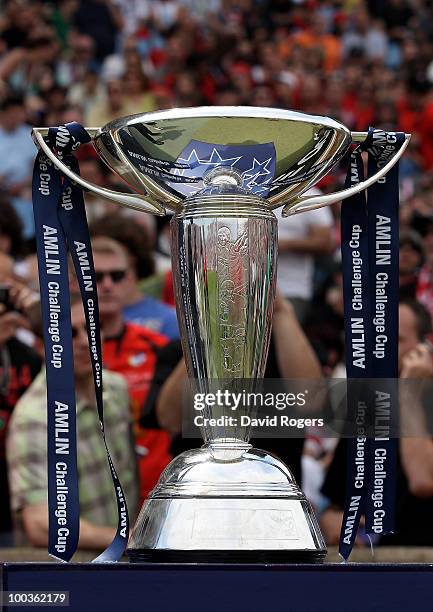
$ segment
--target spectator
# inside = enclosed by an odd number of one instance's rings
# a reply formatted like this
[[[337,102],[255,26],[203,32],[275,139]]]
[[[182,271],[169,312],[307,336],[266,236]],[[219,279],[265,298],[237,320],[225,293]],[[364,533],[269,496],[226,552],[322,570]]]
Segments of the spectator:
[[[415,298],[417,289],[419,272],[423,263],[424,253],[421,236],[414,230],[405,230],[400,233],[400,251],[399,270],[400,298]]]
[[[327,72],[334,71],[339,67],[341,59],[341,42],[339,38],[327,31],[326,21],[321,14],[317,12],[313,12],[310,17],[308,27],[295,31],[288,39],[288,45],[287,43],[280,47],[280,55],[289,57],[292,46],[296,45],[300,47],[304,50],[313,49],[318,49],[323,59],[323,69]]]
[[[86,147],[81,147],[77,155],[80,165],[80,174],[86,180],[101,187],[108,187],[108,177],[106,167],[96,154],[92,146]],[[121,211],[117,205],[111,201],[104,198],[93,192],[89,191],[84,194],[87,218],[90,224],[104,215],[108,215],[118,217]]]
[[[81,507],[79,547],[92,550],[103,549],[109,545],[114,535],[117,524],[117,506],[96,410],[91,363],[89,354],[84,313],[80,300],[74,302],[71,309],[73,337],[75,379],[77,400],[77,430],[79,489]],[[8,474],[11,487],[11,505],[16,520],[17,544],[24,534],[32,546],[46,546],[48,539],[46,386],[45,372],[41,372],[16,405],[10,422],[7,446]],[[119,478],[124,489],[132,520],[136,511],[137,491],[135,460],[130,427],[129,402],[126,385],[118,374],[104,372],[104,417],[107,440]]]
[[[423,409],[419,406],[421,398],[413,394],[414,388],[423,389],[419,382],[415,386],[401,387],[404,392],[401,398],[402,436],[399,441],[399,456],[397,486],[396,527],[395,533],[381,538],[380,544],[390,545],[430,546],[433,542],[433,531],[427,528],[429,519],[433,509],[433,441],[427,437],[425,431],[417,432],[416,437],[408,437],[405,429],[405,421],[412,412],[419,409],[420,413],[429,410],[430,398],[425,398],[426,403]],[[424,343],[432,328],[431,318],[425,308],[415,300],[400,303],[399,314],[399,376],[404,379],[433,379],[433,362],[430,352]],[[330,504],[321,516],[321,524],[323,533],[328,545],[338,544],[343,513],[346,464],[346,439],[339,442],[322,490]],[[424,420],[417,419],[418,428]],[[410,396],[405,395],[409,390]]]
[[[166,303],[142,293],[139,286],[139,280],[149,278],[154,270],[153,259],[145,230],[124,217],[106,217],[99,219],[91,228],[92,234],[96,236],[108,236],[121,243],[128,253],[129,260],[126,275],[122,282],[123,315],[126,320],[162,334],[171,339],[180,337],[175,310]],[[170,295],[169,287],[163,282],[163,295]]]
[[[57,65],[57,79],[63,86],[70,87],[75,84],[79,85],[85,77],[89,70],[96,66],[95,53],[95,43],[92,37],[86,34],[75,32],[71,32],[69,39],[69,53],[64,59],[60,59]]]
[[[17,0],[12,0],[7,3],[4,14],[6,26],[1,35],[1,40],[4,42],[7,49],[11,49],[23,46],[28,37],[30,31],[34,28],[37,23],[37,8],[29,2],[24,2]]]
[[[73,105],[80,106],[85,118],[95,108],[106,103],[106,93],[103,83],[100,81],[98,73],[95,69],[89,69],[84,75],[82,79],[77,83],[71,86],[69,90],[68,97],[69,102]],[[87,123],[87,125],[103,125],[116,116],[115,115],[103,123],[93,124]]]
[[[103,126],[110,121],[120,117],[123,106],[123,99],[124,93],[121,81],[112,79],[106,85],[106,97],[101,101],[91,106],[88,110],[86,117],[86,123],[90,126]]]
[[[31,195],[31,184],[32,168],[36,151],[30,136],[30,128],[25,122],[25,111],[22,98],[16,97],[9,97],[0,104],[0,190],[9,197],[23,224],[24,238],[31,238],[34,234],[34,225]]]
[[[279,288],[285,297],[290,300],[301,323],[305,320],[308,313],[309,303],[313,296],[314,255],[331,254],[334,247],[332,231],[333,220],[329,208],[325,207],[316,210],[284,218],[280,214],[278,218],[279,232],[279,248],[278,281]],[[317,194],[318,190],[308,192]]]
[[[17,258],[23,254],[22,224],[21,220],[10,203],[8,199],[0,198],[0,252],[8,254],[15,258]]]
[[[111,0],[81,0],[79,7],[73,17],[73,24],[78,31],[91,37],[95,43],[95,57],[99,62],[114,51],[116,42],[116,36],[123,26],[123,20],[119,10]]]
[[[349,26],[342,37],[342,49],[343,57],[347,58],[354,54],[358,54],[362,57],[364,56],[371,60],[385,60],[387,52],[388,39],[383,27],[382,22],[372,20],[365,9],[361,7],[353,12],[353,19],[349,22]]]
[[[430,218],[426,220],[423,239],[424,256],[425,256],[424,262],[419,272],[416,293],[417,298],[427,309],[433,318],[433,219]]]
[[[15,91],[20,93],[30,99],[36,95],[43,94],[44,90],[50,89],[54,84],[54,66],[59,50],[57,41],[55,40],[51,29],[42,26],[40,30],[36,29],[31,31],[22,47],[14,48],[2,57],[0,63],[0,77]]]
[[[169,437],[165,432],[141,428],[138,423],[139,416],[153,379],[158,351],[168,343],[168,337],[141,326],[126,322],[122,313],[123,298],[128,283],[127,273],[130,266],[127,253],[120,244],[107,237],[100,236],[94,238],[92,243],[98,292],[100,320],[105,337],[103,348],[104,363],[107,368],[121,374],[127,379],[134,427],[136,447],[139,457],[140,489],[140,500],[144,500],[149,492],[155,485],[161,472],[170,460],[169,447],[170,442]]]
[[[148,112],[156,110],[155,98],[150,90],[149,82],[140,65],[129,69],[123,76],[122,81],[124,92],[124,99],[122,109],[122,115],[128,115]]]
[[[343,279],[341,267],[339,264],[332,273],[330,277],[323,287],[321,292],[317,293],[312,303],[312,307],[304,323],[304,328],[321,362],[323,374],[329,376],[339,376],[335,371],[344,361],[344,314],[343,291]]]
[[[23,287],[14,282],[11,277],[12,266],[10,261],[9,266],[5,263],[1,266],[0,277],[0,404],[0,497],[3,501],[2,511],[0,515],[0,539],[1,545],[12,545],[12,519],[10,511],[10,498],[6,460],[6,439],[10,419],[16,404],[20,397],[28,388],[39,371],[41,366],[41,360],[36,352],[17,338],[16,334],[19,329],[28,327],[29,323],[24,314],[23,306],[29,303],[29,292]]]

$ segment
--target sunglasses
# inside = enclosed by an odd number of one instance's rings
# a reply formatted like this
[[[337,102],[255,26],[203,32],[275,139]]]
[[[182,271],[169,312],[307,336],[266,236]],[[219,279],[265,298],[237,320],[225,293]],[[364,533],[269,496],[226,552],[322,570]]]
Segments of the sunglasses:
[[[78,336],[80,331],[82,331],[87,334],[87,330],[85,322],[84,324],[79,327],[73,326],[71,327],[72,337],[74,339]]]
[[[123,269],[119,269],[117,270],[113,270],[102,272],[104,271],[96,271],[95,274],[96,282],[99,283],[104,280],[105,276],[109,276],[112,282],[116,284],[122,281],[125,277],[127,271]]]

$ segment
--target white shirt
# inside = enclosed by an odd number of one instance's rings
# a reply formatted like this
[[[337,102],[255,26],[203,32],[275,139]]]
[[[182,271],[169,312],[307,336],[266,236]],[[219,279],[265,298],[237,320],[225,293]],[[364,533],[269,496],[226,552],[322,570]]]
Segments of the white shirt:
[[[14,130],[9,132],[0,127],[0,175],[9,186],[31,177],[32,173],[33,163],[37,153],[37,150],[31,138],[31,127],[26,124],[21,124]]]
[[[314,256],[305,253],[279,252],[277,284],[285,297],[295,297],[310,300],[313,296]],[[308,234],[310,226],[315,225],[331,228],[334,223],[332,214],[328,207],[323,207],[318,209],[300,213],[289,217],[282,217],[280,208],[277,212],[279,239],[304,239]],[[320,194],[319,189],[310,189],[306,195],[315,195]]]

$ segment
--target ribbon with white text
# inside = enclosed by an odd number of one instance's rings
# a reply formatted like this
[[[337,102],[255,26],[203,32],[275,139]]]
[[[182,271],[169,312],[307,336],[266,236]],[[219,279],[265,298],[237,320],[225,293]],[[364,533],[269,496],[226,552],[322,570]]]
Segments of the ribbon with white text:
[[[70,250],[78,281],[85,313],[98,416],[114,488],[118,512],[117,529],[111,545],[94,560],[100,562],[113,562],[119,559],[126,547],[129,533],[129,521],[124,494],[109,452],[105,436],[103,406],[102,359],[97,291],[90,240],[82,190],[63,176],[43,153],[39,152],[35,162],[33,177],[33,204],[35,221],[47,379],[47,402],[49,538],[48,553],[62,560],[69,561],[77,548],[79,537],[79,504],[77,463],[76,410],[67,254]],[[81,144],[91,140],[82,125],[71,123],[64,126],[49,129],[48,144],[63,162],[79,175],[78,163],[71,152]]]
[[[398,260],[399,256],[398,235],[398,208],[399,204],[398,183],[398,163],[368,190],[366,199],[364,191],[342,202],[341,221],[344,309],[346,350],[348,424],[351,429],[347,445],[347,472],[346,495],[339,550],[344,559],[348,558],[354,544],[362,514],[366,515],[366,534],[381,535],[394,530],[396,440],[391,435],[395,430],[398,411],[396,389],[398,345]],[[362,151],[368,151],[368,177],[372,176],[395,155],[404,142],[404,134],[370,129],[366,141],[352,152],[346,183],[347,188],[363,180],[363,168]],[[369,379],[368,384],[362,385],[363,379]]]

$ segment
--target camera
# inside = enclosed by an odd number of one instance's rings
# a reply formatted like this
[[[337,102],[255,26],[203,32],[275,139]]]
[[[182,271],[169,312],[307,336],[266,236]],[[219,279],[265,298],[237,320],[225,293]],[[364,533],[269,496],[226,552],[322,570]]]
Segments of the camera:
[[[13,310],[14,308],[13,304],[10,297],[10,286],[6,284],[2,283],[0,283],[0,304],[2,304],[5,306],[5,310],[8,311]]]

